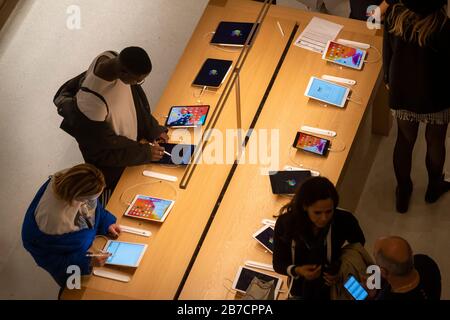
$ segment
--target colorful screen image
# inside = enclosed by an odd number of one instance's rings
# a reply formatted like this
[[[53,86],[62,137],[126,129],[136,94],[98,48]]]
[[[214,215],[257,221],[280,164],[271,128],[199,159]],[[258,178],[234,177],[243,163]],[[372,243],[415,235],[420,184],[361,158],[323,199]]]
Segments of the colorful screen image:
[[[330,42],[330,43],[324,56],[324,58],[332,62],[349,67],[357,69],[361,68],[365,54],[365,50],[350,47],[334,42]]]
[[[166,126],[171,127],[190,127],[201,126],[205,124],[206,120],[210,107],[208,106],[187,106],[185,107],[173,107],[170,112],[169,116],[166,123]]]
[[[306,94],[309,97],[325,102],[329,103],[333,105],[343,107],[346,101],[349,90],[348,88],[335,84],[316,78],[312,78],[309,88]]]
[[[344,286],[347,290],[354,298],[356,300],[364,300],[367,298],[368,294],[367,292],[362,286],[355,278],[354,276],[350,276],[350,277]]]
[[[108,264],[126,266],[137,267],[144,252],[147,247],[143,244],[128,243],[115,241],[110,241],[105,250],[113,256],[109,257],[106,263]]]
[[[299,133],[297,139],[295,146],[296,148],[300,149],[317,154],[322,155],[326,154],[328,150],[327,149],[329,145],[329,140],[309,135],[303,133]]]
[[[127,210],[125,214],[126,216],[149,220],[160,222],[164,221],[171,209],[175,201],[151,197],[149,196],[137,195],[132,203]]]
[[[266,226],[258,231],[254,236],[255,239],[260,243],[269,251],[273,254],[274,246],[274,228],[270,226]]]

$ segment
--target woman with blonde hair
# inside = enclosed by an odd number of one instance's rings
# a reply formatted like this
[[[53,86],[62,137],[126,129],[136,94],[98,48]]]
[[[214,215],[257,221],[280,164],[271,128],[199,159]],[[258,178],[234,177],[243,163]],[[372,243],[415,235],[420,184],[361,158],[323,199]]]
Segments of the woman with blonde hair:
[[[390,105],[398,125],[398,134],[393,157],[394,168],[398,185],[396,191],[396,208],[399,213],[407,213],[413,188],[413,183],[411,179],[412,154],[417,136],[420,122],[427,126],[425,135],[427,144],[426,165],[428,173],[428,186],[425,197],[426,203],[434,203],[446,192],[450,190],[450,182],[445,181],[443,171],[446,153],[445,143],[448,125],[450,121],[450,100],[448,90],[448,81],[442,80],[450,74],[450,23],[446,11],[446,0],[403,0],[389,8],[386,14],[384,34],[384,63],[385,81],[390,93]]]
[[[116,218],[102,207],[98,200],[105,187],[105,180],[103,174],[94,166],[87,164],[82,164],[55,174],[41,187],[27,211],[22,229],[22,238],[25,249],[30,252],[37,264],[51,274],[51,275],[61,288],[65,288],[68,275],[68,268],[72,266],[80,267],[81,275],[89,275],[94,267],[99,267],[105,264],[109,256],[103,254],[89,257],[92,244],[97,235],[109,235],[113,237],[118,237],[120,233],[120,227],[116,224]]]

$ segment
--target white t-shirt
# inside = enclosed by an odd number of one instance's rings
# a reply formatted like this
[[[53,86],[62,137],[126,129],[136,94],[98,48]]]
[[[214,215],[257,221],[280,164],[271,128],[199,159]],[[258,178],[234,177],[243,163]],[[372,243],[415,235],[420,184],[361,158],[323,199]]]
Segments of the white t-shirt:
[[[91,201],[85,205],[77,206],[73,206],[58,198],[53,189],[54,178],[52,178],[37,207],[35,213],[35,219],[40,231],[48,235],[62,235],[83,230],[94,226],[95,222],[95,213],[97,202],[95,201]]]
[[[111,52],[105,52],[97,57],[93,62],[88,70],[84,81],[82,85],[104,97],[108,104],[109,112],[103,101],[92,93],[84,92],[80,90],[77,94],[77,103],[81,112],[93,121],[105,121],[110,124],[115,133],[120,136],[124,136],[132,140],[137,141],[137,119],[135,106],[130,86],[125,84],[120,80],[109,82],[97,76],[94,72],[98,59],[103,56],[110,58],[116,58]]]

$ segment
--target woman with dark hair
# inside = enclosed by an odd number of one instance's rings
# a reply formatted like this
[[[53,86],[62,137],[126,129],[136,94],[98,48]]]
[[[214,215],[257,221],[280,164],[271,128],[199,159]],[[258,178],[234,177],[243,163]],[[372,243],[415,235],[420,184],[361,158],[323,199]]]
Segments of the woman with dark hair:
[[[351,213],[338,209],[339,198],[336,188],[328,179],[321,177],[315,177],[304,182],[297,191],[292,201],[281,209],[275,228],[273,261],[273,265],[276,272],[291,277],[290,294],[297,298],[308,300],[330,300],[330,286],[336,284],[341,249],[345,242],[365,244],[365,238],[357,220]]]
[[[384,47],[383,51],[385,82],[390,92],[389,103],[398,127],[398,134],[393,156],[394,168],[397,181],[396,198],[396,208],[399,213],[404,213],[408,211],[410,199],[413,191],[413,182],[411,178],[412,154],[417,137],[420,123],[426,126],[425,136],[427,144],[426,165],[428,173],[428,186],[425,196],[426,203],[435,203],[442,195],[450,190],[450,183],[444,179],[444,166],[446,155],[446,145],[447,129],[450,122],[450,100],[448,94],[448,81],[443,80],[450,72],[450,20],[447,16],[446,7],[447,0],[403,0],[387,10],[384,33]]]

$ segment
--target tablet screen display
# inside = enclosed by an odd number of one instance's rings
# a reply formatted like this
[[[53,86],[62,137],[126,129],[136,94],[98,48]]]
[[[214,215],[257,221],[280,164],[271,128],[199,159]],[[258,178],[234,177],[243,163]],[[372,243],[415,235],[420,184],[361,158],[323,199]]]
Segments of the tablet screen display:
[[[341,107],[344,106],[348,95],[349,89],[345,87],[326,81],[313,77],[311,82],[306,93],[308,97],[315,99],[334,105]]]
[[[334,42],[330,42],[330,43],[324,55],[324,59],[328,60],[335,63],[352,68],[357,69],[361,69],[362,65],[364,61],[365,54],[366,52],[364,50],[343,45],[339,43]]]
[[[129,243],[114,241],[110,241],[105,251],[113,255],[107,260],[107,264],[118,265],[124,266],[137,267],[146,248],[146,245],[142,244]]]
[[[294,146],[295,148],[323,156],[327,154],[328,149],[330,145],[330,141],[326,139],[317,137],[300,132],[297,135],[296,140]]]
[[[272,281],[272,279],[276,285],[280,280],[276,277],[275,277],[255,271],[244,267],[242,267],[238,274],[238,278],[236,279],[235,284],[233,289],[243,292],[246,292],[252,281],[254,277],[256,277],[261,280],[267,282]]]
[[[159,222],[164,222],[165,219],[173,206],[174,202],[173,200],[167,200],[154,197],[147,196],[141,195],[137,195],[125,213],[125,216]]]
[[[181,106],[179,107],[173,107],[170,112],[169,116],[166,123],[166,126],[171,127],[190,127],[201,126],[205,124],[206,120],[210,107],[208,106]]]
[[[223,82],[231,69],[233,61],[225,60],[211,59],[207,59],[193,83],[194,86],[210,87],[214,88],[218,88]]]
[[[254,25],[253,23],[228,22],[221,22],[218,27],[211,42],[213,44],[225,45],[238,46],[243,46],[246,42],[249,36]]]
[[[268,250],[272,253],[273,253],[274,247],[274,228],[270,226],[266,226],[268,227],[265,227],[254,235],[254,238],[259,242]]]

